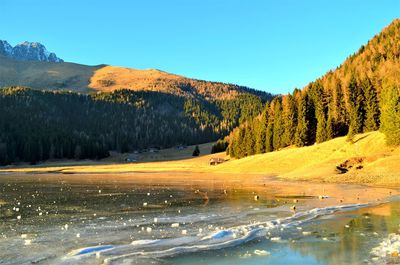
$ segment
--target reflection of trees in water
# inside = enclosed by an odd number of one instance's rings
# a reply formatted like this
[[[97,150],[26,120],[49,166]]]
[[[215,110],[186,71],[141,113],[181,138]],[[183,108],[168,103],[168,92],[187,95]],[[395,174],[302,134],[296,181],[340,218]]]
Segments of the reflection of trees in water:
[[[370,260],[370,250],[383,240],[388,233],[397,233],[400,222],[400,202],[397,202],[369,209],[365,209],[352,213],[347,213],[335,220],[329,221],[325,223],[319,223],[306,229],[308,230],[319,231],[314,236],[306,237],[299,241],[290,244],[291,249],[304,255],[313,255],[317,261],[326,264],[338,265],[347,264],[359,264],[366,260]],[[324,236],[329,240],[322,240]],[[346,223],[349,227],[345,227]]]

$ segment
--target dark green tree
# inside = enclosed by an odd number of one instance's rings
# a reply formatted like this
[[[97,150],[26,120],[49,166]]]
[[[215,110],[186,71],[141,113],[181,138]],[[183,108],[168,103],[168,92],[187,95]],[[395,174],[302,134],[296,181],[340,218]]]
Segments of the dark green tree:
[[[194,151],[193,150],[192,156],[199,156],[200,154],[200,150],[198,145],[196,145]]]
[[[277,150],[282,147],[283,147],[283,139],[282,139],[284,132],[284,127],[282,113],[282,107],[281,98],[276,98],[275,102],[274,103],[274,119],[273,140],[273,150]]]
[[[297,123],[297,114],[296,103],[293,96],[289,94],[284,98],[283,105],[283,120],[284,132],[282,138],[282,145],[284,146],[288,146],[294,144],[295,135],[296,131]]]
[[[380,130],[386,135],[386,140],[389,145],[400,145],[400,88],[393,85],[386,85],[382,92],[381,99],[381,126]]]
[[[256,135],[256,153],[258,154],[267,152],[266,151],[266,138],[268,122],[268,113],[269,105],[267,104],[260,118],[258,129]]]
[[[363,92],[361,88],[358,84],[354,74],[352,74],[348,85],[349,96],[350,108],[350,122],[348,136],[348,140],[352,140],[356,133],[361,133],[364,126],[364,116],[365,118],[364,109],[364,97]]]
[[[310,139],[310,130],[309,123],[310,125],[308,106],[309,106],[308,101],[308,94],[305,92],[301,97],[299,102],[298,111],[297,125],[295,137],[295,144],[300,147],[303,146],[309,145],[311,144]]]
[[[379,103],[377,93],[371,82],[367,77],[362,83],[363,88],[365,96],[365,116],[364,131],[374,131],[378,129],[379,127],[379,120],[380,116]]]

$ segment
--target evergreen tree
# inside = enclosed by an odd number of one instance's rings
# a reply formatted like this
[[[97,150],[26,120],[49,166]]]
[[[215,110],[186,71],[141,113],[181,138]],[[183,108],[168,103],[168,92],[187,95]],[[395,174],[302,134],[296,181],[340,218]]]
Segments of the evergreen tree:
[[[350,122],[348,136],[348,140],[352,140],[355,134],[361,133],[364,126],[364,112],[363,103],[364,101],[363,92],[360,86],[358,85],[354,74],[352,74],[349,82],[348,89],[349,93],[350,109]]]
[[[245,150],[245,156],[255,155],[255,135],[253,129],[254,131],[254,124],[252,127],[252,124],[249,124],[246,128],[245,132],[244,145],[243,143]]]
[[[328,136],[327,125],[325,118],[325,115],[322,113],[320,113],[318,119],[317,117],[318,121],[316,136],[316,142],[319,143],[323,142],[327,140],[328,140]]]
[[[271,115],[269,115],[268,123],[267,127],[266,136],[266,144],[265,142],[266,148],[266,152],[272,152],[274,149],[273,145],[274,127],[273,116]]]
[[[282,107],[281,100],[282,99],[278,98],[275,100],[274,109],[274,121],[273,140],[273,150],[277,150],[283,146],[282,138],[284,131],[283,119],[282,114]]]
[[[200,150],[198,145],[196,145],[194,151],[193,150],[192,156],[199,156],[200,154]]]
[[[346,109],[345,98],[343,93],[342,86],[340,80],[335,79],[332,91],[332,95],[331,100],[329,107],[329,111],[328,115],[332,121],[332,137],[341,136],[345,136],[348,132],[348,115]]]
[[[309,139],[309,120],[307,116],[308,115],[307,106],[308,97],[307,93],[304,93],[301,97],[299,102],[298,111],[298,120],[295,137],[295,144],[300,147],[305,146],[310,144]]]
[[[297,123],[297,113],[295,101],[293,96],[289,94],[283,99],[283,116],[284,132],[282,138],[282,142],[283,146],[287,146],[293,144],[294,144],[295,135],[296,131]]]
[[[325,141],[328,139],[326,118],[327,102],[326,96],[324,92],[324,89],[320,81],[320,79],[313,84],[312,88],[312,92],[313,100],[315,108],[315,114],[317,122],[316,129],[316,142],[320,143]]]
[[[400,88],[393,85],[386,85],[382,92],[381,99],[381,130],[386,136],[386,140],[389,145],[400,145]]]
[[[373,86],[371,82],[367,77],[362,83],[365,94],[365,122],[364,127],[365,127],[364,131],[373,131],[378,129],[379,127],[379,119],[380,113],[378,99],[376,90]]]
[[[244,126],[241,126],[239,129],[238,137],[237,139],[237,143],[235,146],[236,148],[235,153],[237,158],[242,158],[246,156],[246,147],[244,143],[245,142],[245,138],[246,130]]]
[[[260,119],[258,129],[256,135],[256,154],[265,153],[266,151],[266,138],[268,122],[268,111],[269,105],[267,104],[264,111],[261,116]]]
[[[330,111],[329,110],[328,108],[328,115],[326,127],[326,140],[330,140],[332,139],[334,134],[333,131],[333,126],[332,115]]]

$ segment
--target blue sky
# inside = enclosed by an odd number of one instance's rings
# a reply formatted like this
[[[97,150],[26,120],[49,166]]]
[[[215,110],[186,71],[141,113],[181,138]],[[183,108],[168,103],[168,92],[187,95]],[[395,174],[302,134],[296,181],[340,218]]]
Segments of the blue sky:
[[[0,32],[0,39],[8,40],[12,45],[28,40],[42,42],[50,50],[56,52],[58,56],[67,61],[93,65],[101,63],[143,69],[154,68],[199,79],[235,83],[275,93],[288,93],[296,87],[300,88],[329,70],[336,67],[349,55],[355,51],[395,18],[400,16],[400,1],[396,0],[215,0],[110,0],[106,1],[98,0],[13,0],[1,1]]]

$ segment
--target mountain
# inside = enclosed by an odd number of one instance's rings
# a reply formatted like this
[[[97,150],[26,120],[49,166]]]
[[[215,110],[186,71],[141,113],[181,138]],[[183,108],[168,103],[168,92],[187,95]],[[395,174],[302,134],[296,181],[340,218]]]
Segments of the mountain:
[[[272,99],[272,94],[237,85],[193,79],[153,69],[142,70],[104,65],[92,66],[64,62],[45,52],[43,45],[24,43],[13,48],[6,42],[2,40],[0,54],[0,86],[0,114],[0,165],[24,161],[34,163],[44,160],[58,158],[93,159],[106,157],[111,150],[122,152],[140,151],[151,147],[164,148],[179,145],[190,145],[213,141],[225,136],[240,123],[253,118],[261,112],[264,103]],[[24,60],[31,58],[37,60]]]
[[[0,87],[21,86],[30,87],[34,89],[76,91],[74,92],[87,93],[92,91],[88,86],[89,81],[95,71],[104,66],[90,66],[64,62],[56,63],[36,61],[21,61],[0,55]]]
[[[396,19],[355,53],[347,58],[340,66],[314,81],[301,90],[296,90],[291,94],[275,98],[264,110],[260,116],[235,129],[230,135],[228,152],[232,156],[240,158],[249,155],[273,151],[292,145],[303,146],[326,141],[334,137],[347,135],[348,141],[352,142],[355,134],[379,129],[386,134],[387,144],[400,144],[400,20]]]
[[[32,61],[47,62],[51,62],[56,63],[63,62],[63,60],[57,57],[55,53],[52,53],[47,50],[43,44],[36,42],[28,42],[26,41],[13,47],[6,41],[0,39],[0,55],[17,60],[22,61]]]
[[[109,92],[123,88],[135,91],[154,91],[192,98],[201,97],[210,100],[232,99],[241,94],[250,94],[258,96],[266,100],[271,98],[271,94],[246,87],[237,85],[193,79],[177,75],[154,69],[142,70],[110,66],[106,66],[96,70],[90,80],[88,87],[96,91]]]
[[[266,100],[271,98],[272,94],[237,85],[193,79],[153,69],[143,70],[105,65],[91,66],[63,62],[55,63],[39,61],[23,61],[7,56],[0,55],[0,87],[15,86],[24,86],[36,89],[74,91],[82,93],[101,92],[112,92],[121,89],[128,89],[134,91],[152,91],[165,93],[190,98],[203,98],[209,100],[231,99],[242,94],[250,94],[258,96]],[[9,49],[7,45],[2,45],[0,48],[1,55],[1,47],[5,47],[3,50]]]
[[[0,55],[6,56],[8,57],[12,57],[12,52],[13,48],[7,41],[1,40],[0,41]]]

